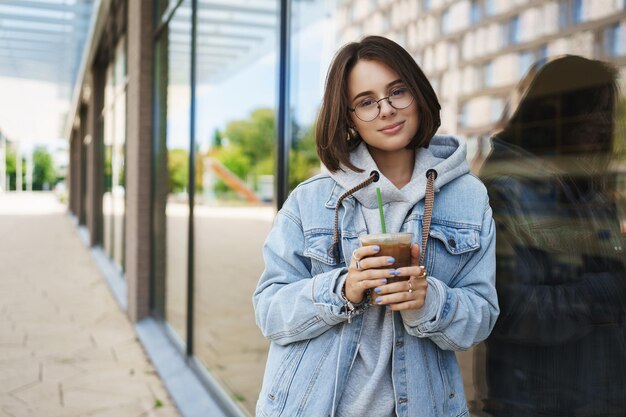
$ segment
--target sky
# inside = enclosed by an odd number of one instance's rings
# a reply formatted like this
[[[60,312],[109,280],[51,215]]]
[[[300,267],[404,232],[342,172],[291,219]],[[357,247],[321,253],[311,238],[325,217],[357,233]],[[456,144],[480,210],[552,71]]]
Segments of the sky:
[[[263,107],[275,108],[277,103],[277,62],[276,49],[270,50],[240,70],[235,72],[216,83],[199,81],[197,93],[196,134],[198,143],[204,149],[216,128],[222,131],[231,120],[247,119],[253,110]],[[302,24],[302,29],[293,34],[292,49],[290,91],[292,114],[300,126],[307,126],[314,122],[321,99],[327,68],[336,48],[334,30],[330,30],[332,23],[332,16],[318,13],[313,23],[307,22]],[[168,91],[169,96],[168,109],[168,147],[188,149],[189,145],[189,88],[184,85],[171,85]],[[312,15],[307,11],[303,10],[301,14]]]
[[[54,83],[16,78],[0,77],[0,129],[9,139],[27,143],[42,142],[59,139],[65,119],[65,115],[69,106],[68,100],[59,97],[58,86]]]

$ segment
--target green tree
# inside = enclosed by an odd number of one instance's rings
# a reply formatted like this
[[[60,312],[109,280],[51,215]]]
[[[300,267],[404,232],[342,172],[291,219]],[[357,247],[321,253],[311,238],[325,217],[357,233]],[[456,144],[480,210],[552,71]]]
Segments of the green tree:
[[[16,152],[12,147],[8,146],[6,153],[6,173],[9,179],[8,190],[16,190],[17,184],[16,180],[17,176]],[[26,170],[25,162],[22,158],[21,165],[22,163],[22,189],[24,189],[26,184],[25,180],[25,176]]]
[[[52,156],[47,151],[45,147],[38,147],[34,150],[33,157],[33,190],[51,189],[55,182],[57,177],[53,164]]]
[[[301,182],[318,173],[320,169],[320,161],[317,154],[315,139],[315,125],[313,125],[305,131],[301,132],[298,126],[293,126],[294,134],[296,138],[291,150],[289,157],[289,184],[290,190],[294,188]]]
[[[184,149],[172,149],[168,151],[168,168],[170,187],[170,193],[178,193],[186,191],[188,188],[189,164],[189,152]]]
[[[276,139],[275,116],[273,109],[269,108],[255,109],[251,114],[249,119],[231,121],[226,127],[221,138],[228,138],[229,144],[240,148],[243,153],[254,167],[262,161],[273,157]],[[260,173],[252,169],[253,174],[266,174],[267,172]]]
[[[223,164],[243,180],[248,181],[251,188],[257,189],[257,179],[260,175],[273,174],[274,149],[276,140],[275,116],[272,108],[261,108],[252,111],[249,118],[229,122],[223,132],[216,131],[213,136],[214,156]],[[215,187],[215,191],[222,194],[230,192],[224,182],[218,181]]]
[[[245,179],[250,169],[250,158],[244,153],[240,147],[234,146],[230,147],[220,149],[216,156],[219,161],[232,172],[240,178]],[[223,196],[232,194],[229,186],[219,179],[215,183],[214,191],[219,195]]]

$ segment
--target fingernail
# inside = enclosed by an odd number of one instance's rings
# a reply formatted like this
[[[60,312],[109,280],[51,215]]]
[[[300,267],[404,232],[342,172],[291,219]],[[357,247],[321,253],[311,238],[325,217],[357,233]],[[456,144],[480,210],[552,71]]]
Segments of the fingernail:
[[[380,303],[382,302],[382,298],[381,297],[377,297],[375,300],[376,303]]]
[[[377,245],[373,245],[375,246],[372,246],[372,250],[377,251],[381,250],[379,249],[381,248]]]
[[[389,262],[390,264],[395,262],[395,259],[392,257],[388,257],[387,260],[388,264]]]
[[[399,275],[401,272],[398,270],[392,270],[388,273],[390,273],[390,275]]]
[[[375,288],[374,291],[376,293],[380,293],[382,291],[381,288]]]
[[[380,282],[382,284],[387,284],[388,280],[387,282],[387,279],[381,279]]]

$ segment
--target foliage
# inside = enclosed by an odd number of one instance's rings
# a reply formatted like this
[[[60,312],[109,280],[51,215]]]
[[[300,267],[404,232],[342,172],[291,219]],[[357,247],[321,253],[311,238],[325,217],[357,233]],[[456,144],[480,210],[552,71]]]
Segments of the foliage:
[[[296,139],[289,156],[289,185],[290,189],[295,188],[301,182],[309,178],[319,172],[320,168],[320,162],[316,152],[315,133],[314,127],[309,128],[301,136],[297,126],[293,126]]]
[[[184,192],[188,189],[189,161],[189,152],[184,149],[171,149],[168,153],[168,167],[170,192],[176,194]]]
[[[240,178],[245,179],[250,169],[250,160],[240,147],[232,146],[220,149],[216,156],[218,160],[232,172]],[[214,191],[222,196],[230,193],[230,187],[226,185],[223,181],[217,180],[214,187]]]
[[[252,111],[249,119],[231,121],[226,127],[221,138],[228,138],[229,144],[240,148],[250,161],[254,165],[273,155],[276,135],[274,110],[270,108],[263,108]]]
[[[47,151],[45,147],[38,147],[34,150],[33,157],[33,190],[37,190],[52,189],[52,187],[55,183],[57,178],[56,172],[54,168],[52,156]]]
[[[274,175],[275,167],[276,131],[274,110],[270,108],[261,108],[252,111],[248,119],[230,121],[222,132],[216,131],[213,136],[213,148],[212,155],[243,180],[248,182],[250,188],[257,189],[257,180],[262,175]],[[292,129],[295,140],[289,155],[289,182],[291,188],[318,172],[320,167],[320,163],[316,152],[314,128],[302,129],[294,122]],[[215,193],[226,194],[230,192],[229,187],[219,180],[215,186]]]

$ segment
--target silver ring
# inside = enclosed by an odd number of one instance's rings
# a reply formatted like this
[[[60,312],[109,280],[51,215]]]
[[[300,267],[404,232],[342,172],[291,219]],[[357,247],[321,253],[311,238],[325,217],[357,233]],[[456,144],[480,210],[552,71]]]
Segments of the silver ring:
[[[362,269],[360,267],[360,261],[358,260],[356,260],[355,266],[356,264],[356,269],[358,270]]]
[[[412,283],[409,279],[408,284],[409,286],[408,293],[412,293],[413,291]]]
[[[353,249],[352,256],[357,262],[361,260],[355,256],[355,253],[357,249],[355,249],[354,251]]]

